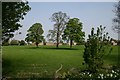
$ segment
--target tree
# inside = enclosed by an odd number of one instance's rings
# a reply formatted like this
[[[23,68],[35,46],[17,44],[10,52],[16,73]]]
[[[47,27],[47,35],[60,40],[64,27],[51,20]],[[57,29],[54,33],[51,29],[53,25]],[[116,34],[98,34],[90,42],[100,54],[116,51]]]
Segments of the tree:
[[[118,43],[117,44],[120,45],[120,0],[118,2],[117,4],[115,4],[115,9],[114,11],[116,15],[116,17],[113,19],[114,25],[113,25],[113,30],[116,31],[118,33]],[[120,53],[118,53],[118,65],[120,65]],[[118,49],[119,51],[120,49]],[[118,51],[118,52],[120,52]]]
[[[88,66],[88,70],[92,73],[94,73],[98,71],[102,66],[104,62],[103,61],[103,57],[108,54],[111,53],[112,49],[110,45],[111,45],[111,40],[109,36],[107,35],[109,34],[104,31],[105,30],[105,26],[104,29],[101,25],[99,28],[98,26],[97,33],[94,33],[94,28],[92,28],[91,33],[91,35],[89,35],[89,39],[88,39],[86,44],[85,45],[84,53],[83,57],[84,59],[84,63]]]
[[[55,22],[53,31],[52,31],[55,36],[55,39],[57,43],[56,46],[58,48],[61,36],[61,34],[62,34],[65,27],[66,23],[67,22],[69,18],[66,13],[64,13],[60,11],[58,12],[56,12],[52,14],[51,20],[54,22]]]
[[[119,0],[118,4],[115,5],[115,10],[114,11],[116,15],[117,16],[113,19],[114,25],[113,26],[113,30],[118,32],[119,34],[120,30],[120,2]]]
[[[47,35],[48,41],[50,41],[54,42],[56,38],[55,35],[56,37],[55,32],[54,30],[49,30]]]
[[[30,11],[31,8],[29,7],[28,2],[2,2],[2,39],[3,45],[5,42],[9,42],[7,41],[14,36],[14,32],[20,28],[21,27],[23,26],[19,23],[21,19],[22,20],[23,20],[25,15],[26,15],[28,11]]]
[[[28,32],[27,36],[25,40],[28,42],[31,41],[31,42],[35,42],[37,48],[40,41],[41,43],[44,38],[42,35],[44,32],[42,28],[42,25],[40,23],[36,23],[32,25],[27,32]]]
[[[78,18],[73,18],[69,20],[66,26],[66,29],[64,31],[63,38],[64,40],[68,40],[69,38],[70,42],[70,48],[72,48],[73,41],[77,42],[81,42],[79,41],[83,40],[83,38],[85,35],[84,31],[83,33],[82,30],[82,24],[79,20]]]

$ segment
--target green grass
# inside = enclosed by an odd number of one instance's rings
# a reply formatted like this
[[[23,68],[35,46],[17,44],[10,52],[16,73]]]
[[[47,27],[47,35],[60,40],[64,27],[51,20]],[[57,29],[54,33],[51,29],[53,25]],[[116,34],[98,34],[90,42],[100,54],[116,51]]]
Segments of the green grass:
[[[38,48],[37,48],[33,46],[3,46],[3,76],[12,77],[29,77],[30,73],[32,76],[35,72],[35,75],[40,75],[38,76],[43,77],[46,73],[49,77],[52,76],[53,76],[54,72],[59,68],[62,63],[63,66],[62,71],[66,71],[71,69],[72,68],[76,68],[80,69],[85,67],[82,65],[83,60],[83,56],[84,46],[73,46],[72,50],[71,48],[70,50],[69,46],[60,46],[59,49],[56,49],[55,46],[41,46]],[[117,56],[118,50],[117,46],[114,46],[113,50],[111,54],[105,57],[105,64],[111,64],[109,65],[117,64]],[[39,74],[36,74],[37,73]]]

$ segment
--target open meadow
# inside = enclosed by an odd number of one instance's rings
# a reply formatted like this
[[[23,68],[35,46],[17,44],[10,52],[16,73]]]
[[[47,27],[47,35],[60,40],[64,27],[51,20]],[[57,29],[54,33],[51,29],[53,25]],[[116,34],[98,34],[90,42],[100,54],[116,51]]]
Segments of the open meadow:
[[[61,70],[61,72],[64,72],[73,68],[82,69],[86,67],[83,64],[82,66],[83,58],[84,46],[82,45],[78,45],[80,46],[73,46],[72,50],[71,48],[70,50],[69,46],[59,46],[59,49],[56,49],[55,46],[39,46],[39,48],[37,48],[34,46],[3,46],[2,54],[3,62],[2,67],[3,65],[3,78],[4,76],[9,77],[35,77],[33,76],[38,77],[53,77],[54,74],[57,69],[59,69],[60,65],[62,64],[63,66]],[[117,64],[118,46],[113,46],[113,49],[111,54],[104,56],[104,64],[105,66]]]

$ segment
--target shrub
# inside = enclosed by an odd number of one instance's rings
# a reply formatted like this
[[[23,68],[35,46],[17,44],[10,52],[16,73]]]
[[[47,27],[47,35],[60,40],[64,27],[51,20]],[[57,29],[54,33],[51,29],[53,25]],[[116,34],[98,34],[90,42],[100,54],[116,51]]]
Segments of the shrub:
[[[64,79],[68,80],[66,79],[71,80],[74,78],[74,79],[77,78],[75,79],[85,80],[83,79],[87,80],[91,80],[89,79],[94,80],[98,80],[96,79],[100,80],[104,79],[102,80],[107,79],[111,79],[109,80],[116,79],[116,80],[120,79],[120,66],[113,65],[110,69],[102,69],[97,73],[91,73],[87,70],[81,70],[73,68],[72,69],[65,72],[60,73],[58,76],[58,78],[66,78]]]
[[[89,35],[89,39],[88,39],[86,44],[85,45],[84,53],[83,57],[84,59],[84,63],[82,63],[87,65],[87,68],[90,72],[95,73],[96,71],[100,71],[98,70],[102,67],[103,63],[103,56],[106,54],[111,52],[112,48],[110,46],[110,37],[107,35],[109,34],[104,31],[105,30],[105,26],[103,29],[102,26],[101,26],[97,28],[97,33],[94,33],[94,28],[92,28],[91,33],[91,35]]]
[[[20,40],[22,41],[19,41],[20,46],[21,45],[25,45],[26,44],[24,40]]]
[[[85,45],[85,41],[80,41],[82,42],[79,42],[75,45]]]
[[[10,43],[10,45],[19,45],[19,41],[17,40],[12,40]]]
[[[2,43],[3,46],[8,46],[10,44],[7,42]]]

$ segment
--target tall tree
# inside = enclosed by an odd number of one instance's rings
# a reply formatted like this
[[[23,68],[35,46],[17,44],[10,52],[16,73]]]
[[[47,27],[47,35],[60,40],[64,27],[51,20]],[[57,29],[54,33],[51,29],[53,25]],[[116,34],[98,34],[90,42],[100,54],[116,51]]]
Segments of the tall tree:
[[[44,32],[42,28],[42,25],[40,23],[36,23],[34,24],[29,28],[27,36],[25,40],[28,42],[31,41],[31,42],[35,42],[37,48],[40,41],[41,42],[42,42],[44,38],[42,35]]]
[[[61,36],[61,34],[62,34],[65,27],[66,23],[67,22],[69,18],[66,13],[64,13],[60,11],[58,12],[56,12],[52,14],[51,20],[54,22],[55,22],[53,32],[54,30],[54,32],[56,39],[56,43],[57,41],[56,47],[58,48]]]
[[[119,0],[117,4],[115,4],[115,8],[114,13],[115,11],[116,16],[113,20],[114,24],[113,25],[113,30],[117,32],[118,34],[118,43],[116,44],[120,45],[120,0]],[[118,53],[118,65],[120,65],[120,53]],[[120,49],[118,49],[119,51],[117,52],[120,52]]]
[[[115,15],[116,16],[113,20],[114,24],[113,26],[113,30],[118,31],[116,32],[120,33],[120,1],[116,4],[115,5],[115,11],[114,9]]]
[[[20,24],[20,20],[23,20],[25,15],[26,15],[28,11],[30,11],[31,8],[29,7],[28,2],[2,2],[2,40],[4,45],[4,42],[8,42],[8,40],[14,36],[14,32],[20,28],[21,27],[23,26]]]
[[[80,42],[82,39],[83,41],[83,39],[85,35],[85,34],[82,30],[82,24],[78,18],[73,18],[69,20],[66,26],[66,29],[64,30],[63,39],[65,40],[69,39],[70,41],[70,48],[72,48],[73,41],[78,42]]]

